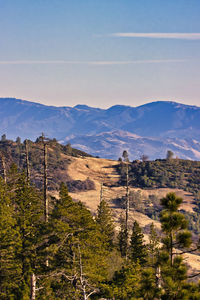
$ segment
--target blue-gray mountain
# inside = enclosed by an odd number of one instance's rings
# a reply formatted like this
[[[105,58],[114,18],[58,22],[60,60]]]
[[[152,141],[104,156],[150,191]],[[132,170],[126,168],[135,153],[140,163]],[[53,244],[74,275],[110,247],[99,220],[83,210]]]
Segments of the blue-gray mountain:
[[[18,135],[23,139],[28,138],[34,140],[43,132],[50,138],[56,138],[63,143],[70,142],[73,146],[85,151],[93,155],[97,155],[101,157],[117,159],[121,154],[124,149],[128,150],[131,159],[138,159],[143,154],[148,155],[150,159],[161,158],[165,158],[167,150],[172,150],[176,156],[183,158],[200,160],[200,107],[185,105],[173,102],[154,102],[136,107],[118,105],[105,109],[94,108],[83,105],[78,105],[74,107],[61,107],[49,106],[22,100],[11,98],[0,98],[0,130],[1,134],[6,134],[8,138],[15,139]]]

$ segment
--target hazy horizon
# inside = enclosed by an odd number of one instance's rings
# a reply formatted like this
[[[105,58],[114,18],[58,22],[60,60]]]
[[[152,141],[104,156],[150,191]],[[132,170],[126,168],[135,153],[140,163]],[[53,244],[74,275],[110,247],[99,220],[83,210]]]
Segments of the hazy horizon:
[[[141,104],[135,105],[128,104],[118,103],[112,105],[108,105],[104,107],[99,106],[95,105],[89,105],[85,103],[78,103],[74,105],[62,105],[50,104],[42,103],[41,101],[34,99],[33,100],[27,99],[22,99],[14,97],[1,97],[0,95],[0,102],[2,98],[3,99],[10,99],[24,101],[47,106],[62,107],[71,107],[73,108],[80,105],[81,106],[86,106],[94,108],[106,109],[105,110],[110,108],[114,106],[118,106],[137,107],[142,106],[153,103],[160,102],[176,103],[178,104],[192,106],[200,107],[200,105],[190,104],[184,103],[179,101],[165,100],[154,100],[145,102]]]
[[[200,85],[200,20],[199,16],[200,4],[199,0],[169,0],[164,2],[160,0],[146,1],[116,0],[91,0],[47,1],[41,0],[28,2],[24,0],[13,2],[0,0],[1,47],[0,52],[0,97],[14,97],[31,101],[37,100],[45,105],[64,106],[74,106],[78,104],[104,108],[118,104],[136,106],[155,101],[174,101],[189,105],[199,105]]]

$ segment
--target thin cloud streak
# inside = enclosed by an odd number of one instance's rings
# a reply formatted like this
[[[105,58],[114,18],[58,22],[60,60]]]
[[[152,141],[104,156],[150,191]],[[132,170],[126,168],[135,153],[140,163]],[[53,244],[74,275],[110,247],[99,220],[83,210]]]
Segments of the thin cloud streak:
[[[122,65],[141,64],[146,64],[173,63],[178,63],[185,62],[188,60],[176,59],[162,59],[158,60],[140,60],[120,61],[75,61],[55,60],[48,60],[44,61],[36,60],[25,60],[5,61],[0,61],[0,65],[86,65],[97,66]]]
[[[109,36],[118,37],[137,38],[144,38],[163,39],[176,39],[193,40],[200,40],[200,33],[132,33],[134,32],[126,33],[121,32],[123,33],[118,32],[120,33],[114,33]]]

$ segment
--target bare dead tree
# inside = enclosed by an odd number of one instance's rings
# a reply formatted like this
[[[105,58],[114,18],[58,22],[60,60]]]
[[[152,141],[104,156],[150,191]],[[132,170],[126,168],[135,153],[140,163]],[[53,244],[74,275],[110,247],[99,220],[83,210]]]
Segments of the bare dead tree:
[[[102,202],[103,198],[103,182],[101,183],[100,194],[100,204]]]
[[[0,155],[2,163],[3,174],[3,178],[6,185],[7,182],[7,174],[6,170],[5,157],[2,152]]]
[[[45,221],[48,222],[48,218],[49,214],[48,205],[47,188],[47,145],[44,141],[44,201],[45,217]]]
[[[35,300],[36,298],[36,277],[34,273],[31,275],[31,295],[30,300]]]
[[[126,229],[128,233],[128,229],[129,213],[130,206],[129,195],[129,172],[128,168],[129,168],[128,162],[126,162]]]
[[[79,278],[80,282],[80,289],[82,293],[83,297],[83,300],[85,300],[89,299],[89,297],[93,294],[97,293],[98,291],[98,289],[94,288],[90,285],[89,284],[87,280],[83,271],[83,268],[82,257],[80,249],[80,245],[78,244],[79,261],[80,274]],[[90,291],[87,294],[87,289],[88,287]]]
[[[43,148],[43,158],[44,176],[43,178],[44,182],[43,190],[44,200],[44,212],[45,222],[48,223],[49,211],[49,206],[47,194],[47,161],[47,144],[45,139],[44,134],[42,134]],[[45,262],[47,268],[49,265],[49,261],[47,256]]]
[[[48,165],[47,158],[47,150],[48,152],[46,140],[44,135],[42,132],[43,153],[43,183],[43,187],[44,205],[44,210],[45,222],[48,222],[49,210],[49,206],[47,194],[47,183],[48,185],[47,178],[47,163]]]
[[[122,156],[124,160],[123,163],[125,164],[126,172],[126,229],[128,233],[128,228],[129,212],[130,205],[129,200],[129,163],[128,152],[125,150],[124,149]]]
[[[126,191],[125,200],[126,198],[125,207],[125,223],[126,239],[126,245],[128,246],[129,232],[129,217],[130,203],[129,186],[129,163],[128,152],[125,150],[124,150],[122,155],[123,159],[123,164],[125,164],[126,174],[126,183],[125,187]],[[125,257],[127,261],[128,255],[128,247],[127,248],[126,246],[125,253]]]
[[[28,141],[26,138],[25,143],[25,150],[26,164],[27,181],[29,184],[30,182],[30,171],[29,156],[29,152]]]
[[[25,150],[26,166],[26,172],[28,186],[30,183],[30,170],[29,159],[29,155],[28,140],[25,140]],[[36,283],[37,279],[35,274],[33,272],[31,275],[31,291],[30,300],[35,300],[36,298]]]

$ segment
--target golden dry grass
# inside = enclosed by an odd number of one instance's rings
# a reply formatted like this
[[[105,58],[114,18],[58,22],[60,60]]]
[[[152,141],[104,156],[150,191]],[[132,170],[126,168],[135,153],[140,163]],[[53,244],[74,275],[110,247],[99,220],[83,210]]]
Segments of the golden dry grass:
[[[96,189],[82,192],[70,193],[73,199],[78,200],[84,203],[89,210],[94,214],[96,213],[97,207],[100,201],[100,195],[101,183],[108,183],[112,184],[118,181],[119,177],[114,168],[118,163],[117,161],[95,158],[87,158],[89,157],[78,158],[70,157],[71,163],[68,168],[68,172],[70,176],[73,180],[84,180],[88,178],[94,181]],[[184,200],[181,208],[188,212],[192,212],[195,205],[193,203],[193,198],[191,194],[182,190],[178,189],[171,189],[167,188],[157,189],[147,189],[131,188],[131,190],[140,190],[144,198],[148,198],[148,196],[153,194],[160,198],[164,197],[168,192],[174,192]],[[103,195],[105,200],[109,203],[113,210],[113,218],[115,222],[117,231],[119,228],[119,216],[123,213],[123,209],[119,208],[113,204],[113,200],[121,197],[125,195],[125,189],[122,187],[109,187],[103,186]],[[143,228],[153,222],[157,229],[159,229],[162,227],[158,221],[153,221],[147,216],[139,212],[135,211],[131,208],[129,221],[130,223],[130,228],[135,219]],[[191,268],[191,272],[198,271],[200,270],[200,256],[193,254],[187,253],[184,257],[185,260]],[[148,235],[145,234],[145,239],[148,243]]]

